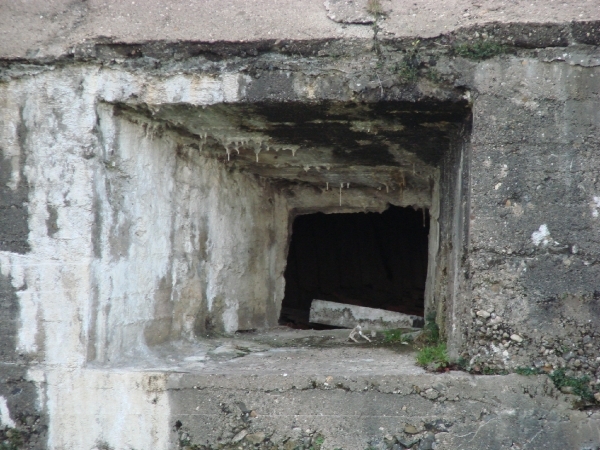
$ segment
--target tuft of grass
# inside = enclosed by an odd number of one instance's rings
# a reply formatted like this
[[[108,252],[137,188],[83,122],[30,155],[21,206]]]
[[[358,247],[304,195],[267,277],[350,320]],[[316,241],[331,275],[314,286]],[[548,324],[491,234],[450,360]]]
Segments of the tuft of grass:
[[[492,41],[478,41],[480,42],[458,44],[454,49],[455,54],[459,56],[474,60],[483,60],[495,57],[508,51],[508,47]]]
[[[589,385],[590,380],[588,376],[574,377],[567,376],[565,369],[556,369],[553,373],[549,375],[555,386],[559,389],[563,387],[571,387],[574,394],[579,396],[584,400],[588,402],[596,402],[592,391]]]
[[[383,7],[380,0],[368,0],[366,8],[367,12],[375,17],[376,19],[385,14]]]
[[[427,316],[425,325],[423,331],[416,340],[418,345],[422,345],[417,355],[417,364],[430,369],[437,370],[445,368],[450,365],[445,342],[441,342],[439,328],[435,321],[435,314],[431,314]]]
[[[533,367],[520,367],[515,369],[515,373],[520,374],[518,375],[528,376],[537,375],[545,373],[541,370]]]
[[[421,349],[417,355],[417,364],[424,367],[428,367],[432,365],[435,370],[447,367],[449,363],[447,352],[446,345],[445,343],[439,343],[435,345],[426,346]]]

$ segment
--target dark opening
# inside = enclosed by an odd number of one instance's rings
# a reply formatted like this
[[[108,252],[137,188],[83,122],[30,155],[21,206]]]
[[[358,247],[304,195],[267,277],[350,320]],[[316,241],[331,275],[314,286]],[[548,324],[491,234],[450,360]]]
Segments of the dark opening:
[[[423,316],[424,306],[424,296],[427,268],[429,217],[427,210],[391,206],[384,213],[311,214],[298,216],[294,221],[285,276],[286,284],[280,323],[297,327],[313,327],[309,322],[309,313],[312,300],[318,299],[382,309]]]

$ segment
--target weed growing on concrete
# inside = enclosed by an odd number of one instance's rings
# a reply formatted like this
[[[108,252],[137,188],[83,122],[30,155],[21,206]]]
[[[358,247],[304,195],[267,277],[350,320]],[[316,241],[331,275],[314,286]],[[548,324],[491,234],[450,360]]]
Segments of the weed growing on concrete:
[[[421,366],[430,368],[434,370],[438,370],[448,366],[449,362],[445,343],[439,343],[436,345],[426,346],[421,349],[417,355],[417,364]]]
[[[425,342],[431,344],[438,344],[440,340],[439,328],[435,320],[435,314],[429,314],[426,319],[426,323],[424,327],[422,336]]]
[[[380,0],[368,0],[366,10],[367,8],[367,12],[377,18],[384,15],[384,10]]]
[[[580,396],[584,400],[588,402],[596,402],[592,391],[589,385],[590,380],[588,376],[577,377],[567,376],[565,369],[556,369],[549,376],[557,389],[570,388],[573,394]]]
[[[437,70],[433,68],[430,68],[426,71],[425,76],[426,78],[433,83],[436,84],[440,83],[443,79],[443,77],[441,73]]]
[[[537,375],[545,373],[541,370],[536,368],[530,367],[520,367],[515,369],[515,373],[520,374],[518,375],[528,376]]]
[[[484,375],[508,375],[509,372],[507,370],[494,368],[490,367],[484,367],[482,373]]]
[[[456,363],[456,366],[461,370],[465,371],[469,371],[469,361],[465,358],[461,356],[462,357],[459,357]]]
[[[313,440],[313,442],[309,450],[320,450],[325,440],[325,437],[321,435],[317,435]]]
[[[401,329],[394,329],[388,330],[383,331],[384,343],[398,343],[407,342],[413,339],[411,336],[404,336]]]
[[[378,56],[381,56],[382,53],[380,43],[378,38],[378,34],[380,30],[379,24],[379,20],[385,16],[385,12],[382,5],[380,0],[368,0],[366,8],[367,12],[372,15],[375,19],[372,26],[374,35],[373,36],[373,49]]]
[[[397,63],[395,67],[395,71],[399,77],[401,81],[407,84],[413,83],[417,80],[418,76],[418,64],[415,64],[415,60],[407,54],[401,62]]]
[[[421,62],[419,55],[419,40],[417,40],[412,43],[412,48],[409,48],[401,61],[395,65],[394,70],[398,76],[401,82],[408,84],[416,82],[419,76],[419,66]]]
[[[505,46],[492,41],[480,41],[473,43],[466,43],[458,44],[454,49],[454,53],[459,56],[474,60],[483,60],[491,58],[507,52],[508,48]]]
[[[23,448],[24,442],[23,437],[21,433],[18,429],[12,428],[6,428],[0,431],[0,450],[17,450]]]
[[[445,342],[441,342],[440,339],[439,327],[435,322],[435,315],[429,315],[426,319],[426,323],[422,333],[417,339],[418,343],[423,344],[417,355],[417,364],[435,371],[449,367],[449,361]]]

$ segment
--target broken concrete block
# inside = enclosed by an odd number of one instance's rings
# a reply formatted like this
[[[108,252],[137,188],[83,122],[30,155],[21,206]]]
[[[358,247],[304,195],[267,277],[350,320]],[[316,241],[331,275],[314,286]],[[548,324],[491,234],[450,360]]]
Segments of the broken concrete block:
[[[422,326],[424,322],[422,317],[379,309],[314,299],[312,302],[310,312],[310,322],[353,329],[357,324],[361,324],[363,329],[376,330],[380,330],[418,327]]]

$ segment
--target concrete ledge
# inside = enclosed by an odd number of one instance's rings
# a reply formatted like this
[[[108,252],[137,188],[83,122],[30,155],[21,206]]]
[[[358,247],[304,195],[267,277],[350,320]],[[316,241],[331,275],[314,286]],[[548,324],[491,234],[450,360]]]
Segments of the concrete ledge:
[[[600,425],[600,415],[570,409],[569,398],[554,391],[546,376],[524,377],[516,375],[474,377],[457,371],[446,374],[432,374],[397,376],[354,376],[344,375],[316,376],[272,375],[249,377],[237,375],[171,375],[169,383],[169,400],[173,409],[171,421],[177,424],[178,433],[174,433],[172,445],[196,445],[203,449],[234,449],[248,443],[261,449],[282,449],[309,448],[317,439],[324,440],[322,449],[362,450],[366,448],[389,449],[459,449],[539,448],[554,449],[597,448],[599,443],[597,430]]]

